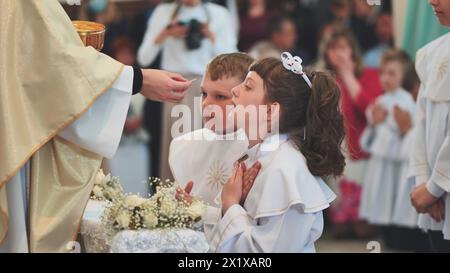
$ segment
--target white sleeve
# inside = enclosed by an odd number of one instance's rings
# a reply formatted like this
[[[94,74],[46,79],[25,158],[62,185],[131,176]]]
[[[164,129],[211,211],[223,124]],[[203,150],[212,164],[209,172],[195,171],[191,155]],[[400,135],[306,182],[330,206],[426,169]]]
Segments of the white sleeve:
[[[226,53],[237,52],[237,35],[231,23],[232,19],[227,9],[223,13],[222,19],[220,24],[220,28],[218,30],[216,34],[215,32],[216,39],[214,43],[214,51],[215,55],[225,54]]]
[[[161,49],[161,44],[156,44],[155,41],[157,37],[168,25],[167,18],[170,17],[167,10],[165,10],[164,6],[159,5],[155,10],[151,16],[148,23],[146,32],[143,39],[142,43],[138,49],[137,58],[140,65],[144,67],[149,67],[156,58],[158,54]]]
[[[59,133],[59,136],[86,149],[96,153],[107,158],[112,158],[118,147],[122,134],[123,128],[125,123],[132,94],[133,80],[134,73],[132,67],[126,66],[119,77],[105,94],[101,95],[83,115],[68,127]]]
[[[214,229],[212,237],[210,241],[211,250],[217,252],[259,253],[286,252],[314,252],[314,241],[319,238],[322,232],[323,222],[318,223],[317,218],[321,212],[315,213],[302,213],[294,206],[290,208],[284,213],[280,215],[263,218],[258,219],[258,223],[253,220],[242,207],[238,205],[231,206],[224,216],[218,223]]]
[[[205,237],[209,240],[212,238],[213,234],[213,230],[215,226],[219,221],[221,219],[222,213],[222,208],[215,207],[211,206],[207,206],[207,208],[205,212],[202,216],[204,233],[205,233]]]
[[[420,183],[417,178],[420,177],[429,176],[431,172],[427,162],[426,156],[425,133],[425,101],[419,97],[424,91],[423,83],[420,88],[418,101],[417,114],[417,130],[415,130],[414,140],[412,150],[411,156],[410,160],[409,177],[416,177],[416,182]]]
[[[430,180],[428,181],[427,188],[434,196],[438,197],[442,196],[446,192],[450,192],[450,139],[450,129],[446,133],[446,137],[442,145],[439,150],[434,167],[431,174]],[[450,117],[449,115],[446,128],[450,128]],[[450,103],[449,105],[449,113],[450,111]]]

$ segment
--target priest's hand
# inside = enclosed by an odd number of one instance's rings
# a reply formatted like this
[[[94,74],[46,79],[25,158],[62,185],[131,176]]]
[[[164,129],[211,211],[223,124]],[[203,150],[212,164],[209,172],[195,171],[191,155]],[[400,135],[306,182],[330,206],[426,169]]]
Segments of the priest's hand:
[[[243,205],[246,199],[248,194],[253,186],[255,180],[261,168],[261,165],[258,161],[249,169],[247,171],[244,163],[244,173],[242,189],[242,194],[240,202],[241,205]]]
[[[184,97],[188,89],[191,85],[193,81],[189,81],[182,76],[178,74],[160,70],[150,69],[143,69],[143,82],[142,89],[140,93],[150,100],[162,102],[168,102],[177,103],[181,101]]]
[[[439,200],[429,192],[426,187],[425,183],[414,188],[414,189],[410,195],[412,204],[415,208],[418,213],[427,213],[429,208]]]
[[[224,215],[231,206],[235,205],[240,203],[243,193],[243,183],[245,168],[245,163],[236,163],[231,176],[227,182],[224,186],[221,194],[222,204],[222,215]]]

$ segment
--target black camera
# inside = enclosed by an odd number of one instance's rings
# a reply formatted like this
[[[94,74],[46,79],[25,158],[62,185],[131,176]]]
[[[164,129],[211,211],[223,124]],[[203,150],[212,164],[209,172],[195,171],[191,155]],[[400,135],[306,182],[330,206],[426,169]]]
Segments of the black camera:
[[[202,40],[205,38],[202,32],[202,23],[195,19],[193,19],[187,22],[180,22],[177,24],[181,25],[186,26],[188,30],[187,29],[187,34],[185,38],[186,47],[190,50],[194,50],[200,48]]]

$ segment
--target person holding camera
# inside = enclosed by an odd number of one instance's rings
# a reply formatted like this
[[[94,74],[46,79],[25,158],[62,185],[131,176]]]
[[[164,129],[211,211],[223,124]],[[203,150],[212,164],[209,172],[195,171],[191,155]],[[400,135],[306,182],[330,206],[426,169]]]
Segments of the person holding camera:
[[[218,54],[237,52],[237,34],[231,23],[231,17],[227,9],[219,5],[210,3],[205,0],[177,0],[171,3],[162,3],[157,6],[148,23],[147,30],[142,43],[138,51],[138,62],[145,67],[151,65],[161,51],[161,67],[170,71],[179,73],[189,79],[197,79],[188,91],[182,103],[189,106],[192,117],[190,130],[198,129],[202,127],[200,114],[194,116],[194,111],[200,111],[199,107],[194,107],[195,97],[200,97],[200,80],[204,72],[207,63]],[[166,103],[163,107],[162,120],[162,139],[159,176],[165,179],[172,178],[168,163],[168,151],[171,139],[171,127],[175,119],[170,118],[173,104]]]

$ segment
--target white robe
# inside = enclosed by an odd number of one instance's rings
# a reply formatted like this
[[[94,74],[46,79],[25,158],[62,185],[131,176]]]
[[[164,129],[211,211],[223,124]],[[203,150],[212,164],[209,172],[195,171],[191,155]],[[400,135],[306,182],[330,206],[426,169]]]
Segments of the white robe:
[[[107,161],[107,165],[112,175],[118,177],[123,188],[124,192],[138,194],[144,197],[148,197],[150,193],[148,178],[150,174],[150,157],[148,143],[150,137],[144,128],[140,127],[137,131],[130,134],[123,134],[115,156],[108,160]],[[140,94],[132,97],[130,107],[127,118],[143,117],[143,110],[146,98]]]
[[[118,147],[130,102],[133,82],[133,69],[130,67],[125,67],[122,73],[110,89],[103,95],[99,97],[85,113],[68,127],[57,135],[86,149],[108,158],[112,157],[116,151]],[[24,253],[29,252],[27,231],[28,179],[27,163],[6,185],[8,202],[9,220],[9,230],[6,239],[0,247],[0,252]]]
[[[417,53],[416,64],[416,69],[421,80],[421,84],[418,101],[418,129],[416,134],[410,168],[410,176],[415,178],[416,184],[426,183],[427,190],[437,197],[443,197],[445,200],[445,221],[438,223],[427,214],[419,214],[419,227],[426,230],[442,231],[445,239],[450,241],[450,123],[450,94],[449,90],[450,82],[450,34],[446,34],[427,45]]]
[[[190,181],[194,181],[194,186],[190,195],[198,197],[211,206],[220,207],[220,204],[215,204],[215,199],[221,191],[223,186],[227,181],[233,170],[233,163],[246,153],[248,149],[248,141],[244,131],[242,130],[226,135],[218,135],[208,129],[204,128],[181,136],[173,140],[170,146],[169,161],[170,167],[176,181],[183,187]]]
[[[414,120],[415,116],[415,103],[411,95],[403,89],[399,89],[392,92],[384,94],[378,98],[376,103],[385,109],[388,114],[384,122],[375,127],[368,126],[363,133],[360,142],[363,149],[371,154],[363,184],[363,191],[361,199],[360,212],[360,218],[366,220],[370,223],[380,225],[388,225],[392,223],[395,201],[400,179],[400,172],[402,163],[400,155],[403,140],[395,120],[393,112],[396,105],[405,111],[407,111]],[[368,113],[368,121],[372,119],[370,113]]]
[[[315,252],[314,242],[321,237],[324,225],[322,212],[335,199],[335,195],[328,187],[322,179],[313,176],[308,170],[304,156],[295,148],[286,135],[277,135],[266,139],[264,143],[269,143],[279,136],[279,141],[272,151],[260,149],[258,144],[248,151],[249,158],[246,165],[250,165],[257,160],[262,164],[262,168],[243,206],[235,205],[229,208],[221,218],[221,209],[217,208],[215,213],[208,215],[206,219],[211,220],[216,216],[216,222],[211,221],[205,224],[213,225],[212,232],[206,234],[210,244],[210,252],[253,252],[257,253],[288,252]]]
[[[400,153],[401,163],[401,167],[399,176],[400,178],[398,182],[399,183],[398,188],[396,195],[393,216],[392,223],[397,226],[402,227],[413,228],[417,228],[418,220],[418,214],[414,208],[411,203],[410,194],[415,187],[415,183],[414,179],[408,177],[409,167],[409,159],[412,152],[413,146],[413,138],[416,132],[417,127],[415,127],[404,136]]]

